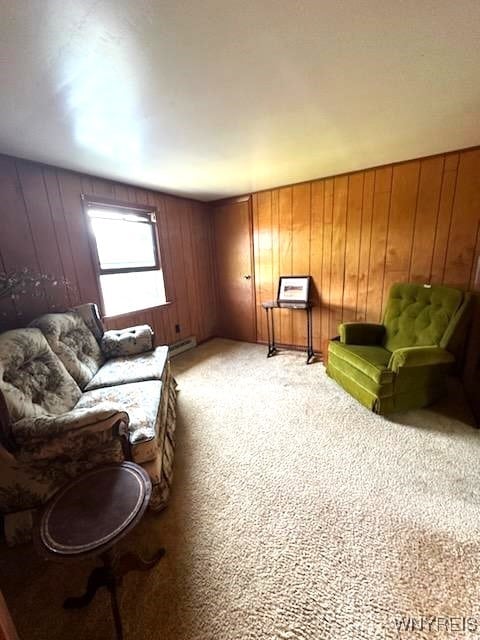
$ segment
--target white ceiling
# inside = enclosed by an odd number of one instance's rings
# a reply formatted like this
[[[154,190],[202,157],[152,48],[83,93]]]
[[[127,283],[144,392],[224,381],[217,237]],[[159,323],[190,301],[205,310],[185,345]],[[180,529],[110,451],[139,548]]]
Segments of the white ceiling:
[[[145,186],[207,200],[473,145],[480,144],[480,0],[129,0],[0,0],[0,152],[20,156]]]

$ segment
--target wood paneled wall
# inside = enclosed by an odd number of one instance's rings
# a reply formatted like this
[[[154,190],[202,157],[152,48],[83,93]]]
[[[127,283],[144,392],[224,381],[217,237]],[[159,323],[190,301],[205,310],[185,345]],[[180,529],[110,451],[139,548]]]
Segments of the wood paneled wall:
[[[317,351],[324,350],[326,342],[337,330],[337,325],[345,320],[379,321],[390,283],[398,281],[445,283],[479,291],[480,219],[480,148],[405,162],[256,193],[252,195],[257,325],[257,340],[266,341],[265,316],[260,303],[275,297],[279,275],[312,274],[315,287],[314,346]],[[215,334],[217,304],[214,280],[213,227],[208,205],[61,169],[0,155],[0,269],[7,270],[27,267],[68,280],[70,286],[46,287],[37,298],[26,294],[13,303],[9,300],[0,302],[0,329],[26,325],[30,319],[47,311],[61,310],[84,301],[100,301],[80,195],[86,193],[157,207],[161,254],[169,305],[107,320],[111,328],[146,322],[154,326],[159,344],[195,334],[200,342]],[[303,315],[281,310],[277,319],[280,343],[301,346],[306,340]],[[179,334],[174,331],[177,324],[182,328]]]
[[[63,310],[73,305],[91,301],[99,302],[98,285],[91,254],[85,217],[81,201],[81,193],[93,194],[141,205],[154,205],[158,211],[157,219],[161,256],[167,295],[170,304],[140,313],[109,319],[106,323],[110,329],[146,322],[155,329],[157,343],[168,343],[193,334],[199,342],[213,335],[216,321],[216,295],[214,283],[213,241],[209,209],[205,204],[90,176],[0,155],[0,269],[6,271],[27,267],[34,271],[46,273],[68,281],[69,286],[41,286],[39,296],[23,295],[16,301],[0,300],[0,330],[25,325],[33,318],[45,312]],[[180,333],[175,333],[175,325],[180,325]]]
[[[327,340],[336,334],[339,322],[355,320],[379,321],[390,285],[396,281],[411,281],[423,283],[442,283],[479,291],[480,221],[480,149],[473,149],[405,162],[261,192],[253,194],[253,217],[258,341],[267,341],[265,313],[260,306],[264,300],[275,298],[279,275],[311,274],[315,285],[314,346],[316,351],[325,350]],[[303,345],[306,339],[303,314],[282,310],[279,315],[279,342],[289,345]]]

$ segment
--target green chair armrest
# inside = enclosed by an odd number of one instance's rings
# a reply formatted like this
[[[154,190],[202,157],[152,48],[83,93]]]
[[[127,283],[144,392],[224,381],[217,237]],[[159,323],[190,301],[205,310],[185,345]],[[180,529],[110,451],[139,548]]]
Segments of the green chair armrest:
[[[385,332],[385,327],[381,324],[354,322],[347,322],[349,323],[344,323],[339,326],[340,339],[342,343],[356,345],[381,345]]]
[[[415,367],[451,364],[455,361],[454,356],[443,348],[435,346],[418,346],[401,348],[393,351],[389,363],[389,368],[396,373],[403,367]]]

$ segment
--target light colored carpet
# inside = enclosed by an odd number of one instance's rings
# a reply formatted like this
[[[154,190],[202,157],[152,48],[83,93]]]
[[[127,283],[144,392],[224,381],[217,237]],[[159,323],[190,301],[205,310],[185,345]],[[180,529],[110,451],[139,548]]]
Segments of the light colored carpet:
[[[468,413],[453,418],[452,411],[461,411],[461,404],[411,412],[387,419],[370,414],[327,378],[322,364],[304,365],[304,354],[286,351],[267,361],[264,347],[216,339],[176,359],[175,369],[179,385],[177,446],[174,487],[169,508],[162,515],[147,516],[124,545],[150,550],[161,543],[167,547],[167,556],[150,574],[129,574],[120,589],[126,639],[195,640],[329,640],[385,638],[479,637],[449,630],[397,635],[395,619],[401,616],[475,617],[479,622],[480,538],[480,433],[467,424]],[[39,561],[31,548],[0,551],[1,585],[23,639],[114,638],[107,593],[101,593],[85,611],[67,612],[61,609],[62,598],[82,590],[84,579],[94,563],[90,561],[68,567]]]

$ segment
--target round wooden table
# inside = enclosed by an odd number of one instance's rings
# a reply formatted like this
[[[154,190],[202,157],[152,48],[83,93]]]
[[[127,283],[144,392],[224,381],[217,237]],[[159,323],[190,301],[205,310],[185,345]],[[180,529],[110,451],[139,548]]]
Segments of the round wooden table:
[[[129,461],[97,468],[73,480],[55,494],[45,507],[35,528],[34,535],[35,546],[40,555],[46,559],[65,562],[96,556],[101,558],[103,566],[94,568],[88,579],[86,591],[83,596],[67,598],[63,606],[68,609],[88,606],[99,587],[105,586],[110,592],[113,617],[118,640],[122,640],[123,632],[117,597],[117,588],[125,574],[132,570],[147,570],[157,564],[166,551],[162,548],[149,560],[144,560],[130,551],[119,558],[115,548],[116,543],[131,531],[139,521],[147,508],[151,493],[151,482],[146,472],[139,466]]]

